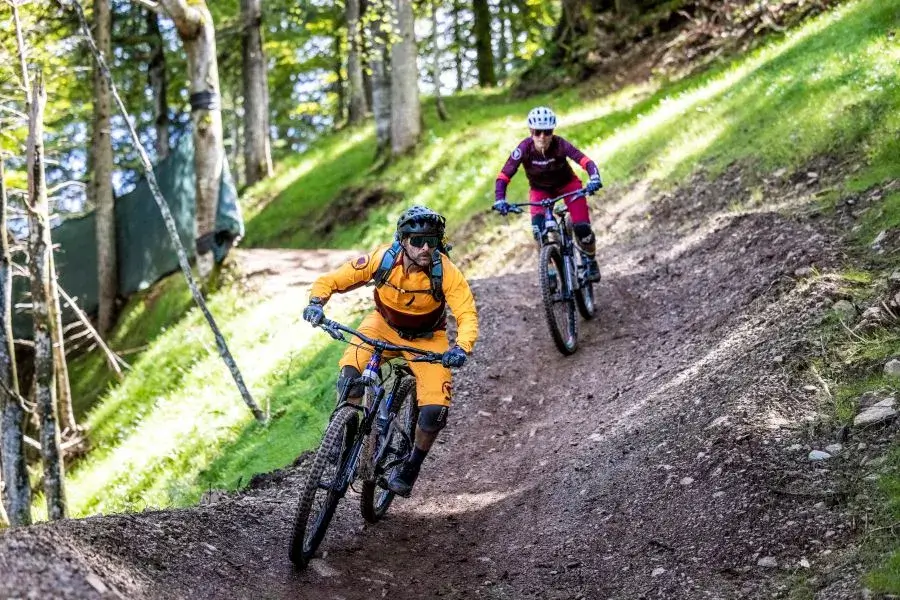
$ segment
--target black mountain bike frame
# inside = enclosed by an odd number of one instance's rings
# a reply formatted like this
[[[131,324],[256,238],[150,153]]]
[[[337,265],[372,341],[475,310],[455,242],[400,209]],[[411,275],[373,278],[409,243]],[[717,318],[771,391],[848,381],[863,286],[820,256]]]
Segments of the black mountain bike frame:
[[[341,471],[330,486],[324,486],[320,481],[320,487],[337,493],[339,498],[343,497],[350,486],[356,478],[363,442],[372,429],[373,425],[379,428],[379,433],[385,433],[391,422],[391,406],[404,377],[396,377],[389,394],[381,384],[380,368],[383,362],[385,352],[405,352],[417,355],[412,362],[441,362],[442,354],[411,347],[395,345],[381,340],[371,338],[354,329],[325,318],[319,326],[333,338],[350,344],[342,333],[347,332],[373,348],[373,353],[362,374],[347,385],[347,390],[356,383],[370,389],[372,400],[369,406],[348,403],[344,397],[332,413],[336,413],[344,407],[350,407],[360,412],[362,418],[353,443],[343,460]],[[377,467],[387,449],[386,443],[378,451],[373,460],[373,467]],[[384,472],[409,457],[399,457],[389,465],[383,466]],[[401,429],[402,434],[412,448],[412,443]]]
[[[571,300],[576,290],[590,284],[587,280],[583,268],[579,271],[575,259],[575,252],[573,235],[566,223],[566,216],[569,211],[567,205],[555,206],[559,202],[569,198],[587,195],[587,188],[581,189],[561,195],[557,197],[536,202],[515,203],[510,205],[515,213],[522,213],[522,206],[536,206],[544,209],[544,224],[539,241],[542,246],[549,244],[557,244],[563,257],[564,269],[564,282],[562,300]]]

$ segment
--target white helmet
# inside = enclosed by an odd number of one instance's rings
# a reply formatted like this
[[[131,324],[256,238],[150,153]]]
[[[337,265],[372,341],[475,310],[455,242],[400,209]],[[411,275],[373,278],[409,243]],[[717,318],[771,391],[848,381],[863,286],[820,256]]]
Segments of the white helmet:
[[[557,123],[556,115],[554,113],[549,107],[536,107],[529,112],[527,120],[530,129],[542,130],[553,129],[556,127]]]

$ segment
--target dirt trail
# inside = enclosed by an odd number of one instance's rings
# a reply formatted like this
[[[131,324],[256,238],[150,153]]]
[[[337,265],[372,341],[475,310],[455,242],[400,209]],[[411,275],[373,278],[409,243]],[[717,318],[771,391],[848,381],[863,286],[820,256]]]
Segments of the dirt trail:
[[[364,527],[353,492],[345,499],[323,545],[324,556],[303,573],[293,572],[285,553],[301,467],[269,476],[255,488],[206,506],[42,525],[0,537],[0,596],[73,597],[366,599],[371,598],[766,598],[782,596],[797,577],[817,578],[818,598],[850,597],[853,579],[827,575],[854,537],[845,505],[824,506],[822,494],[834,485],[834,472],[807,462],[805,450],[791,450],[815,415],[814,393],[792,374],[792,362],[805,345],[804,329],[824,311],[828,301],[797,277],[806,267],[833,265],[835,239],[814,220],[789,218],[774,212],[735,212],[725,208],[745,192],[727,176],[714,185],[702,183],[650,205],[626,193],[606,199],[608,210],[602,219],[604,280],[599,287],[600,320],[581,323],[581,349],[569,359],[558,354],[546,333],[534,270],[475,281],[482,331],[476,354],[456,379],[451,423],[428,460],[413,499],[396,501],[387,518],[374,527]]]

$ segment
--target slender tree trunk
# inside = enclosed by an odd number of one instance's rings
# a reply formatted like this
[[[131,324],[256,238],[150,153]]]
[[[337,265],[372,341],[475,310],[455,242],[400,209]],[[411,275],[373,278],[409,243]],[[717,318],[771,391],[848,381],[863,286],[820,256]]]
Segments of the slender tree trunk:
[[[241,0],[243,27],[242,45],[243,49],[243,102],[245,126],[245,140],[244,151],[246,184],[251,185],[271,175],[273,170],[270,147],[269,118],[269,98],[267,78],[267,66],[265,57],[261,30],[262,20],[261,0]]]
[[[49,519],[54,520],[66,517],[66,507],[63,458],[60,449],[60,434],[57,422],[56,391],[52,342],[51,287],[51,271],[52,267],[48,204],[43,161],[43,118],[46,96],[40,71],[33,84],[27,157],[29,210],[29,246],[34,329],[34,396],[40,419],[39,435],[42,452],[44,474],[43,481]]]
[[[345,14],[347,24],[348,50],[347,65],[349,85],[349,96],[348,119],[349,124],[356,125],[363,121],[368,110],[365,93],[361,58],[360,4],[360,0],[346,0]]]
[[[79,430],[74,414],[72,396],[67,364],[59,289],[58,290],[57,273],[53,252],[51,251],[49,258],[50,280],[49,312],[51,320],[51,335],[53,342],[53,358],[56,377],[58,405],[62,428],[74,434]]]
[[[454,46],[456,77],[456,91],[459,92],[463,90],[464,84],[463,57],[464,50],[462,26],[460,18],[460,12],[462,9],[461,0],[453,0],[453,26]]]
[[[243,184],[240,177],[241,170],[239,169],[242,144],[241,129],[242,121],[237,100],[235,98],[232,103],[233,108],[232,115],[232,143],[231,162],[234,180],[236,187],[240,188]]]
[[[2,491],[2,503],[6,508],[5,517],[12,527],[31,524],[31,491],[24,451],[24,429],[26,412],[19,393],[11,323],[12,311],[12,275],[6,219],[7,209],[7,198],[4,180],[4,163],[0,158],[0,242],[2,253],[0,257],[0,331],[0,487]]]
[[[0,463],[4,484],[2,498],[12,527],[32,524],[31,507],[32,495],[24,449],[24,435],[26,412],[22,397],[19,392],[11,324],[12,300],[11,291],[12,275],[8,244],[6,217],[7,206],[2,157],[0,157],[0,196],[2,215],[0,219],[2,242],[2,295],[2,334],[5,338],[0,345],[0,352],[3,356],[0,362],[0,397]],[[31,88],[27,66],[24,42],[16,2],[11,5],[26,105],[26,114],[30,114],[32,109]]]
[[[196,179],[196,228],[198,273],[202,279],[208,277],[214,266],[212,247],[214,239],[217,205],[224,160],[224,148],[220,90],[217,60],[214,23],[205,0],[159,0],[174,22],[187,54],[194,147],[194,160]]]
[[[99,69],[95,66],[93,76],[94,97],[93,102],[93,123],[92,156],[93,174],[91,187],[93,204],[96,208],[96,238],[98,262],[99,294],[98,329],[103,336],[111,330],[115,317],[115,303],[117,292],[117,262],[114,203],[112,187],[112,169],[113,163],[110,118],[110,90]],[[94,37],[99,48],[108,62],[111,58],[111,29],[109,0],[94,0]]]
[[[487,0],[472,0],[474,19],[475,46],[477,55],[476,62],[479,84],[483,87],[495,86],[497,82],[495,73],[492,46],[491,17],[489,5]]]
[[[414,18],[411,0],[393,0],[396,17],[397,30],[397,38],[391,48],[391,149],[394,156],[401,155],[411,150],[418,141],[421,134],[421,112],[418,91],[418,77],[417,52],[414,28]]]
[[[448,116],[441,94],[441,80],[440,53],[437,12],[437,0],[431,0],[431,30],[433,50],[432,61],[432,76],[434,84],[435,92],[436,109],[440,120],[444,121],[448,120]]]
[[[169,113],[167,101],[167,80],[166,63],[163,42],[158,23],[158,14],[148,9],[146,13],[147,33],[150,45],[150,55],[148,65],[148,83],[153,95],[154,105],[154,124],[156,135],[155,148],[158,162],[164,159],[170,154],[169,121]]]
[[[381,157],[390,149],[391,129],[391,76],[388,57],[387,42],[388,33],[385,26],[391,15],[389,0],[382,0],[372,6],[376,14],[370,24],[370,37],[371,43],[370,62],[372,89],[372,107],[376,130],[376,160]]]
[[[507,16],[508,8],[505,0],[499,0],[498,5],[498,19],[500,27],[500,33],[498,43],[497,70],[498,80],[502,81],[506,79],[508,57],[509,51],[509,46],[507,40],[507,27],[508,21]]]
[[[346,93],[346,84],[343,73],[343,62],[342,39],[338,32],[333,37],[335,63],[334,68],[335,77],[334,90],[337,96],[337,100],[335,114],[335,123],[341,123],[345,117],[345,110],[347,102]]]

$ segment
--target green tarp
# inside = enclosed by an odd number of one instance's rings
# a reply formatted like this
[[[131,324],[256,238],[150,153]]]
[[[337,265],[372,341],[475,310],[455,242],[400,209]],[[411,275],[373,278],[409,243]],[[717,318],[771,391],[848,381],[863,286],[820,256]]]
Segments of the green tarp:
[[[125,297],[147,287],[178,268],[178,259],[161,215],[146,180],[142,178],[133,191],[115,200],[118,263],[119,295]],[[66,220],[52,231],[59,285],[90,315],[98,309],[98,288],[95,214],[91,213],[82,217]],[[154,168],[156,179],[176,222],[180,239],[190,257],[194,255],[195,186],[192,136],[186,131],[171,154]],[[217,211],[215,256],[218,262],[223,259],[233,239],[245,233],[235,186],[226,160],[223,170]],[[18,338],[32,338],[30,312],[26,310],[16,310],[13,319],[14,334]],[[13,297],[17,303],[28,302],[29,281],[24,277],[15,277]],[[68,323],[75,318],[71,311],[64,310],[64,322]]]

